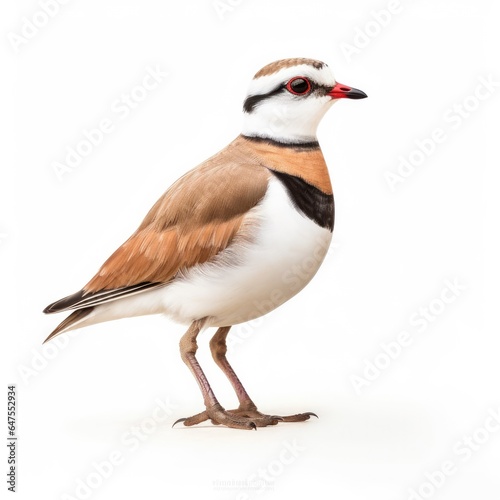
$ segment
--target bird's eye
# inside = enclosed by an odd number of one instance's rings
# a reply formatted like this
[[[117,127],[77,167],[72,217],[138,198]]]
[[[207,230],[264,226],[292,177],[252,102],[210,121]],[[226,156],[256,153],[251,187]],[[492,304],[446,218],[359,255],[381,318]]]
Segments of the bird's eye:
[[[303,77],[295,77],[290,80],[286,85],[287,90],[291,93],[295,95],[303,95],[309,92],[311,88],[311,83],[307,78]]]

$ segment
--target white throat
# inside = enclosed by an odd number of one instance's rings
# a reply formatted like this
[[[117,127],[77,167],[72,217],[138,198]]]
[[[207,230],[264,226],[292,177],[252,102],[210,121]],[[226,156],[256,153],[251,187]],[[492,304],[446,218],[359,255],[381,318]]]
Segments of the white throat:
[[[244,113],[242,134],[249,136],[267,138],[286,143],[300,143],[316,141],[318,125],[326,112],[335,101],[328,96],[311,98],[291,102],[287,99],[274,98],[264,102],[256,107],[251,113]]]

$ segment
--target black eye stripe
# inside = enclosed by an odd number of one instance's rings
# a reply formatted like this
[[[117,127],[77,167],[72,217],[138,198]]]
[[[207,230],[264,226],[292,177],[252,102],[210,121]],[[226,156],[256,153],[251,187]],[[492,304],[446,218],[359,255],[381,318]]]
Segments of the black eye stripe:
[[[251,95],[246,98],[244,102],[243,107],[244,112],[249,113],[253,112],[256,106],[267,99],[276,95],[284,91],[289,92],[286,87],[288,82],[284,82],[274,89],[264,94]],[[327,95],[329,91],[330,93],[332,86],[320,85],[313,81],[309,80],[311,87],[309,94],[315,94],[320,96]]]
[[[248,96],[244,102],[243,108],[246,113],[251,113],[258,104],[267,99],[271,97],[280,93],[285,87],[284,85],[280,85],[280,86],[269,92],[264,94],[256,95],[252,95]]]

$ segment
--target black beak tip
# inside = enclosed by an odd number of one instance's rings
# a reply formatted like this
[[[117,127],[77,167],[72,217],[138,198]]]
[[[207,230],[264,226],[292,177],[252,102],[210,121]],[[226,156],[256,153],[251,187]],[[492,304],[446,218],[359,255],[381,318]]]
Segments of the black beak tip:
[[[347,93],[346,97],[350,98],[351,99],[363,99],[368,97],[366,93],[358,89],[353,88]]]

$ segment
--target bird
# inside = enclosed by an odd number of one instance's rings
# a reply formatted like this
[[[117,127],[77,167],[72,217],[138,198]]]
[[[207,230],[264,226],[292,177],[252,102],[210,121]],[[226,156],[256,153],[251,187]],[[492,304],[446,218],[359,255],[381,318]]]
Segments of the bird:
[[[65,332],[103,322],[142,315],[163,314],[174,321],[189,326],[179,343],[181,358],[198,382],[206,409],[195,415],[175,421],[190,426],[206,421],[231,428],[251,430],[284,422],[302,422],[317,414],[308,412],[284,416],[262,413],[250,397],[227,359],[227,336],[232,326],[258,318],[283,304],[303,289],[317,272],[330,245],[334,224],[334,198],[328,169],[317,138],[317,127],[328,109],[341,98],[360,99],[367,97],[364,91],[336,82],[327,63],[310,58],[288,58],[267,64],[254,75],[243,103],[243,125],[240,134],[224,148],[173,183],[152,207],[138,228],[104,263],[92,279],[79,291],[47,306],[43,312],[48,314],[72,311],[47,337],[46,342]],[[196,357],[198,334],[211,327],[218,328],[209,343],[213,359],[231,383],[239,402],[238,408],[226,410],[216,397]],[[297,268],[308,272],[294,273]]]

